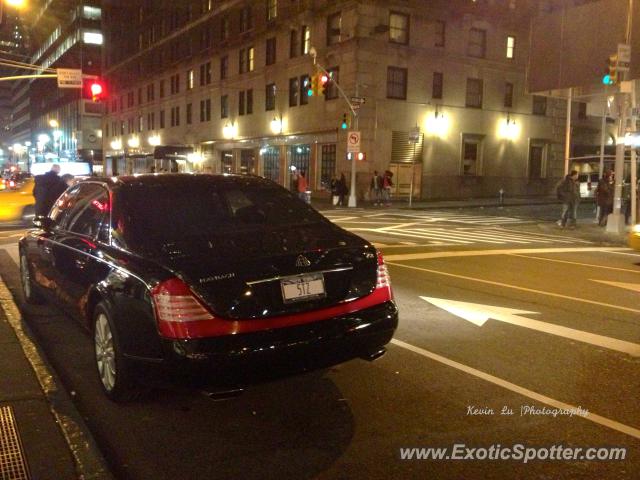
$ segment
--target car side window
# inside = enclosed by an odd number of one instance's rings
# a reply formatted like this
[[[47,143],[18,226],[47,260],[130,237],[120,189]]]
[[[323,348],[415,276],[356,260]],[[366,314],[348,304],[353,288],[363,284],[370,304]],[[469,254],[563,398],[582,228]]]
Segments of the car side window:
[[[54,205],[49,213],[49,217],[54,221],[57,228],[65,229],[65,227],[70,212],[75,204],[75,199],[79,192],[79,186],[76,186],[66,191]]]
[[[108,191],[100,185],[88,183],[79,185],[79,191],[77,195],[74,199],[74,204],[68,216],[66,230],[93,238],[95,238],[100,230],[108,212],[109,207],[108,202]]]

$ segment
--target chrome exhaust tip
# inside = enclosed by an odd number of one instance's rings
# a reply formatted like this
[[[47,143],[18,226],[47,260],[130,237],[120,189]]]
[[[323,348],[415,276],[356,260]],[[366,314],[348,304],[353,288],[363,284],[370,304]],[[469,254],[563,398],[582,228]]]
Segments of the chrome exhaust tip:
[[[382,348],[372,353],[369,353],[361,357],[363,359],[371,362],[376,360],[383,356],[386,352],[386,348],[382,346]]]

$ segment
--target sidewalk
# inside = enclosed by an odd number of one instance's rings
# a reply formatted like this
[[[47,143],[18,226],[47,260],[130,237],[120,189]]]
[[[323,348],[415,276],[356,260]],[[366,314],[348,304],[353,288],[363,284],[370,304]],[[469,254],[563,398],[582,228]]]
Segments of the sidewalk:
[[[112,480],[105,463],[83,421],[64,389],[58,386],[58,381],[34,343],[9,290],[4,281],[0,278],[0,394],[0,478],[17,479],[48,479],[65,480],[83,479]]]

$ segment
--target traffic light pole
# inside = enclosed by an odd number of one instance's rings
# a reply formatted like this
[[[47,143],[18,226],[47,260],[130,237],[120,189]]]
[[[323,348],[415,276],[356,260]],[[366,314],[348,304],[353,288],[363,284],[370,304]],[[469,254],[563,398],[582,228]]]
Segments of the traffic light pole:
[[[357,207],[356,188],[356,169],[357,155],[353,155],[351,161],[351,168],[350,189],[348,203],[348,207]],[[352,115],[352,123],[354,130],[358,131],[358,119],[359,117],[357,111],[337,81],[333,81],[333,83],[336,87],[340,95],[347,104]],[[321,65],[317,61],[317,56],[313,47],[310,52],[313,57],[314,65],[323,73],[330,77],[330,73]],[[355,89],[355,96],[358,97],[359,92],[357,80],[356,82]]]

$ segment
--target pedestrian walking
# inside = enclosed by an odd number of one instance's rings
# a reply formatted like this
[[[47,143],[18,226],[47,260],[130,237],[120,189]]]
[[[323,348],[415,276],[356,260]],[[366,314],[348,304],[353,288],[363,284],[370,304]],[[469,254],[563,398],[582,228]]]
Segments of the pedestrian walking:
[[[611,170],[606,170],[600,179],[595,192],[596,202],[599,209],[598,222],[599,226],[606,226],[608,215],[612,213],[613,209],[614,186],[612,182]]]
[[[387,207],[391,205],[391,189],[394,185],[391,179],[393,175],[388,169],[384,173],[382,181],[382,199],[384,203]]]
[[[381,176],[379,175],[377,171],[374,171],[374,174],[371,180],[370,189],[371,198],[374,206],[382,205],[382,196],[383,180]]]
[[[298,176],[297,183],[297,190],[299,198],[309,204],[310,202],[310,192],[308,192],[308,184],[305,175],[305,171],[301,170]]]
[[[36,216],[46,216],[57,199],[66,190],[67,185],[63,179],[59,176],[60,166],[54,163],[49,172],[35,177],[35,183],[33,193],[35,200],[35,212]]]
[[[577,205],[580,198],[579,187],[577,182],[578,174],[577,170],[572,170],[556,187],[557,196],[562,202],[562,213],[560,219],[557,223],[561,228],[568,226],[571,228],[575,228],[577,221]]]
[[[345,197],[349,194],[349,190],[344,173],[342,173],[340,179],[338,180],[336,188],[339,199],[338,202],[338,206],[346,206]]]

